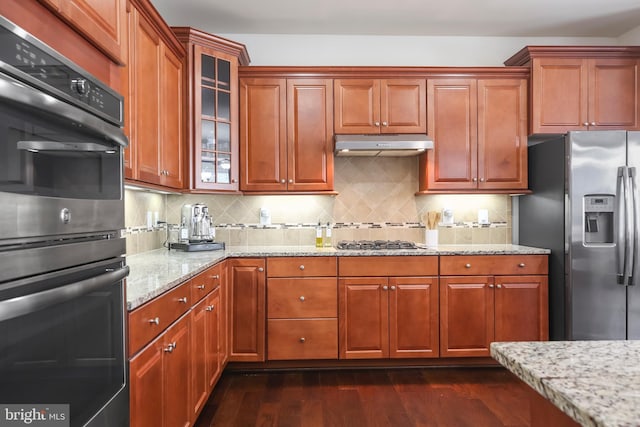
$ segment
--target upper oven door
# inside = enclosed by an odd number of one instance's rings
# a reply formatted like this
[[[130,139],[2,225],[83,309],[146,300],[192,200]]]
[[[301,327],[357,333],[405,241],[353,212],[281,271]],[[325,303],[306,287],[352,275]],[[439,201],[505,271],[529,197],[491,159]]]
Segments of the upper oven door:
[[[0,240],[41,236],[82,233],[124,228],[122,149],[128,142],[121,129],[78,108],[50,96],[6,75],[0,74]]]

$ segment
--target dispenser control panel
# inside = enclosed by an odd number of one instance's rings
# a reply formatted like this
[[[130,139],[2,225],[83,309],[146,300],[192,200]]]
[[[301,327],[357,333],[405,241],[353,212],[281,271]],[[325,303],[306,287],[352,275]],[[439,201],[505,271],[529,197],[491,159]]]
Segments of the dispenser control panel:
[[[605,195],[599,194],[597,195],[585,195],[583,202],[584,233],[583,242],[586,246],[593,245],[606,245],[613,244],[614,240],[614,219],[615,195]]]

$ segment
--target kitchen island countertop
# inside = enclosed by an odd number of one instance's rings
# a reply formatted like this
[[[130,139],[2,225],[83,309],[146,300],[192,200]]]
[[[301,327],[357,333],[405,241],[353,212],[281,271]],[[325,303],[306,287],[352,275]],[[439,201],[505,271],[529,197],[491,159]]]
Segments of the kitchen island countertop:
[[[598,427],[630,427],[640,425],[640,341],[554,341],[550,342],[496,342],[491,344],[491,356],[571,418],[583,426]]]
[[[132,310],[177,285],[187,280],[226,258],[293,256],[409,256],[466,255],[532,255],[549,254],[550,250],[524,246],[505,244],[487,244],[485,245],[441,245],[436,248],[422,249],[368,250],[340,250],[333,248],[317,248],[313,246],[236,246],[217,251],[187,252],[174,250],[160,249],[128,256],[127,261],[131,271],[127,279],[127,309]]]

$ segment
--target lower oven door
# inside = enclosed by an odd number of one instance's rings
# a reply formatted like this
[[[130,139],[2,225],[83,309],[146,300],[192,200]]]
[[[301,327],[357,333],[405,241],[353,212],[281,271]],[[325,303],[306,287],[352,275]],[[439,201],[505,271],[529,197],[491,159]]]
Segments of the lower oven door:
[[[18,281],[0,283],[0,406],[19,405],[26,411],[46,405],[69,405],[69,426],[129,426],[128,374],[125,349],[125,317],[124,280],[129,271],[121,257],[109,260]]]

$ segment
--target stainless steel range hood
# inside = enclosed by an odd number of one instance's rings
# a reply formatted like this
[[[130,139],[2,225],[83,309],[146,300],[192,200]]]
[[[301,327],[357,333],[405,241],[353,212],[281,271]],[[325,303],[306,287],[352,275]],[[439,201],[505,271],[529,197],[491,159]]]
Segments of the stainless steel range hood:
[[[433,141],[426,135],[422,134],[384,134],[379,135],[335,135],[335,155],[338,156],[413,156],[418,155],[429,149],[433,149],[434,145]]]

